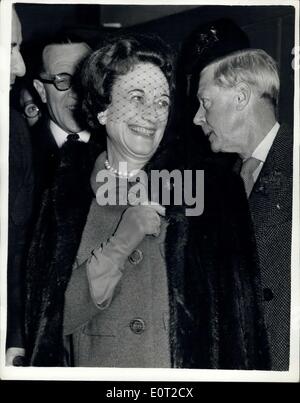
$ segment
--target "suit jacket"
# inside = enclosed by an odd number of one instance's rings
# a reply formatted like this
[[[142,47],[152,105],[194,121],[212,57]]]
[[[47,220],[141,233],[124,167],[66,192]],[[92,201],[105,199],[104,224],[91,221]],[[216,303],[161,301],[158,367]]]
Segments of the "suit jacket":
[[[10,115],[9,159],[9,210],[8,233],[8,266],[7,281],[8,285],[7,338],[6,343],[7,347],[24,347],[24,300],[25,261],[29,237],[28,230],[32,209],[34,179],[32,163],[32,152],[31,141],[27,126],[21,115],[16,111],[11,108]]]
[[[292,209],[292,184],[293,162],[293,133],[284,123],[280,128],[250,196],[249,201],[255,232],[261,270],[265,317],[270,342],[272,366],[272,370],[289,370],[289,335],[290,327],[291,249]]]

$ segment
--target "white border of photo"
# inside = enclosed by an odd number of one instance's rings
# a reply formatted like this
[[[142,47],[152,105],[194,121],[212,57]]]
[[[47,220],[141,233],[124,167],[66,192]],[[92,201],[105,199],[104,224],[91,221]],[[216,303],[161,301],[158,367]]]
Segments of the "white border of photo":
[[[1,223],[0,268],[1,299],[0,308],[0,342],[0,378],[4,380],[90,380],[113,381],[191,381],[258,382],[299,382],[299,360],[300,294],[299,227],[299,191],[300,176],[299,161],[300,106],[299,101],[299,90],[300,86],[299,75],[299,2],[295,0],[205,0],[201,0],[184,2],[185,5],[215,5],[260,6],[264,5],[291,6],[295,7],[295,58],[294,135],[293,219],[292,246],[292,297],[291,322],[290,370],[286,372],[267,371],[221,370],[174,369],[112,368],[63,368],[11,367],[5,366],[6,310],[6,303],[7,293],[6,286],[8,205],[8,166],[9,112],[9,82],[11,19],[11,5],[16,2],[9,0],[2,0],[0,4],[0,110],[0,122],[1,126],[0,149],[1,190],[0,195]],[[167,0],[161,1],[130,1],[118,0],[118,5],[128,4],[143,5],[182,5],[182,1]],[[69,0],[60,1],[48,0],[22,0],[17,3],[72,4]],[[77,4],[113,4],[108,1],[91,0],[87,1],[72,1]]]

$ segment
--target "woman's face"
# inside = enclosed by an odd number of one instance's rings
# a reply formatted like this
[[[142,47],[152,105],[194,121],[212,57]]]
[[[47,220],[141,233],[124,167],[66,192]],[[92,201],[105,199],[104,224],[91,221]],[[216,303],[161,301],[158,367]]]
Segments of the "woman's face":
[[[111,103],[105,112],[98,115],[101,123],[106,125],[108,140],[114,148],[125,160],[128,158],[140,160],[147,160],[153,155],[162,139],[167,122],[170,104],[170,95],[169,86],[166,78],[162,71],[156,66],[150,63],[139,63],[130,71],[126,74],[118,77],[113,85],[111,97]]]

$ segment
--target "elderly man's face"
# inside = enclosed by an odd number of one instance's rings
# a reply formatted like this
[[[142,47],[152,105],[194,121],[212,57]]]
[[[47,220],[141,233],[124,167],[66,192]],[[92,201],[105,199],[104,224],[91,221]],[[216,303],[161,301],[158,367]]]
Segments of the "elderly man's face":
[[[20,46],[22,42],[22,38],[21,25],[18,17],[14,9],[12,11],[12,27],[11,50],[11,57],[10,80],[10,89],[15,81],[16,77],[21,77],[25,75],[26,70],[25,66],[24,61],[20,52]]]
[[[60,128],[69,133],[78,132],[82,129],[76,119],[74,112],[77,108],[78,101],[77,96],[72,87],[64,91],[58,90],[53,83],[43,83],[39,80],[35,80],[34,84],[41,98],[42,102],[46,103],[51,118]],[[44,70],[40,77],[46,79],[53,79],[57,74],[66,73],[73,75],[80,61],[90,52],[90,48],[84,43],[79,43],[77,44],[60,44],[50,45],[45,48],[43,54]]]
[[[241,153],[244,149],[246,141],[243,129],[242,113],[237,110],[236,98],[237,94],[235,88],[226,88],[215,85],[213,79],[213,68],[210,66],[203,71],[200,77],[199,87],[197,96],[200,104],[199,108],[194,118],[194,124],[201,126],[204,133],[208,138],[210,142],[212,151],[217,152],[234,152]]]

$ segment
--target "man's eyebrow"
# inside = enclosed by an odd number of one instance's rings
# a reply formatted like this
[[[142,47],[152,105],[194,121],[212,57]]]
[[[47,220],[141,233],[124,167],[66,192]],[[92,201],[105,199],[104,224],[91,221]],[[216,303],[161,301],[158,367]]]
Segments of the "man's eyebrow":
[[[18,43],[16,42],[12,42],[11,45],[11,47],[17,47],[18,45]]]

